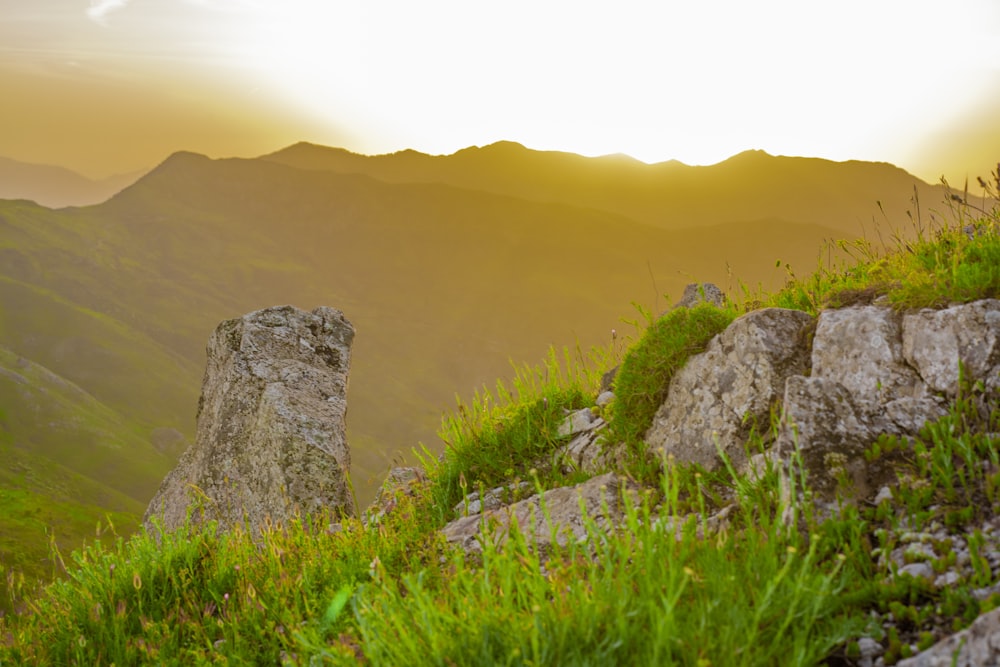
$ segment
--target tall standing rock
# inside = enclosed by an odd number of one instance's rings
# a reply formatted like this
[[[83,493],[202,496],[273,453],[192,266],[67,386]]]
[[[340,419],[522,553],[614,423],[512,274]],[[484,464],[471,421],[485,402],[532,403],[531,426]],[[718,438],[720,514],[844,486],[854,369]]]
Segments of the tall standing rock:
[[[191,513],[194,520],[217,519],[222,530],[245,524],[255,535],[268,519],[279,523],[298,511],[305,513],[327,510],[353,511],[347,480],[351,460],[345,435],[346,393],[354,328],[340,311],[323,306],[308,313],[287,305],[258,311],[221,323],[210,337],[207,350],[208,362],[199,403],[196,441],[182,456],[176,468],[167,476],[142,519],[149,529],[152,517],[161,517],[164,530],[173,530],[183,523],[193,503],[198,507]]]

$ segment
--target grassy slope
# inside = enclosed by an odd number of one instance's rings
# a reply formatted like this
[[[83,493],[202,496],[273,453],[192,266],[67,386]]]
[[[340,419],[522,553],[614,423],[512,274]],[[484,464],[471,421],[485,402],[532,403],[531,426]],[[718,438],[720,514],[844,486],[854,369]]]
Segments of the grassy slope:
[[[49,558],[51,540],[64,551],[80,547],[86,537],[93,537],[96,524],[109,519],[125,533],[137,527],[137,515],[145,509],[140,499],[147,485],[164,475],[170,463],[143,439],[130,433],[131,424],[73,384],[5,348],[0,348],[0,456],[5,463],[0,470],[0,563],[31,578],[49,578],[54,570]],[[7,580],[0,580],[0,588],[7,589]]]
[[[508,391],[503,387],[458,410],[443,426],[452,448],[442,462],[428,457],[429,483],[396,498],[396,508],[376,530],[351,521],[332,533],[321,516],[272,532],[257,544],[244,535],[184,530],[160,542],[144,536],[75,554],[69,577],[32,600],[33,612],[0,621],[0,658],[28,661],[122,662],[131,664],[215,661],[298,664],[354,664],[361,655],[371,664],[572,664],[783,665],[850,664],[859,636],[872,636],[883,645],[889,663],[959,627],[1000,602],[1000,596],[976,597],[971,590],[998,584],[974,535],[969,538],[974,573],[939,592],[880,563],[875,548],[892,549],[901,534],[941,522],[959,533],[1000,512],[1000,479],[995,434],[1000,427],[1000,397],[971,389],[947,417],[908,443],[883,439],[870,453],[925,484],[897,486],[892,499],[876,507],[847,507],[842,515],[820,524],[803,506],[790,505],[775,470],[740,480],[681,468],[659,478],[647,496],[659,504],[628,512],[628,526],[611,539],[593,539],[589,548],[577,544],[540,555],[516,535],[501,552],[487,546],[482,558],[464,558],[444,547],[433,530],[452,515],[454,480],[471,487],[496,481],[488,475],[518,473],[543,486],[562,483],[559,473],[534,468],[534,459],[559,441],[551,436],[566,406],[594,390],[601,367],[584,369],[573,353],[537,369],[524,368]],[[999,219],[982,224],[992,231],[971,241],[961,231],[886,257],[873,257],[849,273],[822,272],[772,295],[758,295],[763,303],[810,307],[846,290],[872,289],[904,307],[926,303],[932,291],[938,302],[1000,296]],[[707,540],[699,538],[701,519],[678,521],[690,511],[704,515],[732,502],[728,529]],[[674,346],[693,354],[690,338],[673,332],[665,345],[632,347],[626,355],[672,355]],[[688,330],[683,312],[669,318],[679,330]],[[636,412],[614,409],[612,419],[633,419]],[[789,525],[779,518],[794,509],[799,517]],[[617,433],[642,432],[612,421]],[[894,624],[887,634],[881,625],[891,616]],[[524,458],[503,460],[513,449]],[[947,569],[947,557],[931,565]]]

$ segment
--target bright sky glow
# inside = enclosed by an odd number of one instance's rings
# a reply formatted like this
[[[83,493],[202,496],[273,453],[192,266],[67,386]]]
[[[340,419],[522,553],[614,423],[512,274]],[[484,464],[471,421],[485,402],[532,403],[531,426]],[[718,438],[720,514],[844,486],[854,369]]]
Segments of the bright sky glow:
[[[0,111],[0,154],[26,160],[34,140],[40,160],[81,166],[91,154],[95,171],[149,166],[179,147],[211,153],[257,154],[301,139],[371,153],[411,148],[438,154],[508,138],[534,148],[566,150],[591,155],[622,152],[649,162],[676,159],[692,164],[709,164],[751,147],[777,154],[892,161],[931,181],[944,170],[980,171],[1000,159],[1000,133],[993,126],[970,132],[962,124],[1000,112],[1000,3],[995,0],[842,0],[822,3],[793,0],[642,1],[518,0],[490,4],[460,0],[158,0],[0,0],[0,86],[18,91],[13,107]],[[77,104],[88,111],[72,118],[38,110],[58,99],[70,115]],[[61,161],[57,143],[42,147],[43,137],[65,136]],[[117,147],[108,155],[95,155],[97,145]]]

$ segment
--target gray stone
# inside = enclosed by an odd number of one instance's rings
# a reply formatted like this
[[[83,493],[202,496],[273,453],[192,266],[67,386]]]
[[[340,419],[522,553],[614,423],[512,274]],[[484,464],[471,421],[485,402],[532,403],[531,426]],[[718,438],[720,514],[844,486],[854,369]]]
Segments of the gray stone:
[[[601,474],[610,470],[618,468],[625,455],[625,446],[621,443],[609,442],[604,436],[606,423],[598,418],[595,422],[595,428],[581,433],[568,443],[558,448],[555,452],[553,458],[553,463],[566,474],[576,471],[581,471],[592,474]]]
[[[589,408],[585,408],[573,412],[567,416],[565,420],[560,425],[557,432],[560,437],[571,435],[596,428],[600,424],[595,424],[595,416]]]
[[[744,445],[755,423],[766,433],[771,409],[783,395],[786,378],[803,375],[808,369],[809,349],[804,336],[813,318],[800,311],[770,308],[752,312],[737,319],[723,332],[711,340],[703,353],[691,357],[671,382],[666,400],[657,412],[644,438],[650,449],[681,463],[698,463],[710,470],[721,464],[718,453],[721,449],[740,468],[746,464]]]
[[[906,364],[903,354],[901,316],[891,309],[872,306],[865,306],[823,311],[819,317],[812,350],[812,376],[832,380],[844,387],[857,402],[884,404],[891,400],[902,397],[923,398],[926,392],[924,384],[915,371]]]
[[[891,502],[893,497],[891,490],[888,486],[882,486],[878,491],[873,501],[874,505],[879,505],[885,502]]]
[[[988,299],[939,310],[924,310],[904,316],[902,326],[903,353],[906,359],[919,373],[923,380],[932,390],[954,396],[958,389],[960,362],[971,381],[984,380],[989,388],[1000,386],[1000,300]]]
[[[866,665],[870,667],[874,664],[873,661],[884,653],[884,649],[879,642],[870,637],[861,637],[858,641],[858,645],[860,656],[859,665]]]
[[[584,516],[594,522],[600,530],[609,531],[623,519],[623,509],[620,502],[622,493],[635,493],[635,484],[609,473],[572,487],[557,488],[499,509],[461,518],[446,525],[441,531],[448,542],[458,545],[468,553],[480,552],[482,548],[480,541],[484,533],[496,546],[502,546],[509,538],[511,526],[515,523],[528,540],[543,550],[555,544],[565,545],[571,542],[581,542],[587,539]]]
[[[687,285],[682,296],[681,300],[674,304],[673,308],[688,307],[692,307],[701,303],[708,303],[720,307],[725,305],[726,298],[721,289],[712,283],[693,283]]]
[[[918,655],[897,662],[897,667],[983,667],[1000,665],[1000,609],[996,609],[979,617],[969,628],[948,637]]]
[[[820,498],[830,499],[840,490],[853,496],[864,497],[869,496],[867,466],[862,454],[866,447],[881,433],[897,431],[895,425],[883,415],[868,412],[854,402],[852,394],[840,384],[832,380],[816,377],[790,377],[786,383],[783,416],[775,449],[781,460],[791,460],[798,452],[807,475],[810,487]]]
[[[899,575],[908,575],[914,578],[924,579],[930,581],[934,579],[935,575],[932,567],[927,562],[915,562],[904,566],[899,569]]]
[[[286,520],[296,512],[310,513],[326,510],[352,514],[352,502],[347,483],[350,459],[345,433],[346,396],[353,328],[341,312],[324,306],[308,313],[287,305],[260,310],[220,324],[208,340],[208,362],[199,403],[196,440],[162,484],[146,511],[143,521],[148,529],[157,516],[167,532],[183,524],[190,509],[193,521],[217,520],[222,530],[245,525],[254,535],[264,526]]]
[[[942,588],[949,588],[961,581],[961,575],[953,570],[949,570],[935,578],[934,583],[935,588],[941,589]]]
[[[455,512],[462,515],[474,515],[486,511],[495,510],[512,503],[515,497],[523,497],[527,491],[533,488],[532,484],[528,482],[522,482],[495,488],[481,494],[477,491],[469,494],[453,508]]]
[[[615,396],[613,392],[609,391],[602,391],[598,396],[595,402],[597,406],[602,407],[606,406],[614,400]]]
[[[912,397],[902,397],[887,402],[883,407],[886,416],[895,426],[898,433],[916,434],[927,422],[936,420],[947,414],[947,409],[943,400],[935,397],[916,398]]]

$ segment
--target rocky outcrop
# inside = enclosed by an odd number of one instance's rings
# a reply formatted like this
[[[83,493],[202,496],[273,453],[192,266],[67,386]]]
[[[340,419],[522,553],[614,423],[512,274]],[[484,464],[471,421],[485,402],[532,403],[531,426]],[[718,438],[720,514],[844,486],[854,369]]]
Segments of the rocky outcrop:
[[[196,439],[164,481],[146,511],[143,522],[150,529],[156,516],[168,532],[182,524],[189,513],[194,521],[217,520],[222,530],[241,525],[255,533],[268,522],[281,522],[296,512],[339,511],[350,515],[353,508],[346,478],[351,463],[345,433],[346,393],[354,329],[341,312],[324,306],[308,313],[287,305],[257,311],[219,325],[208,341],[208,362],[199,403]]]
[[[784,390],[782,427],[774,450],[779,459],[789,459],[797,450],[809,475],[810,487],[821,498],[830,499],[846,481],[850,482],[850,495],[866,495],[871,488],[862,452],[882,434],[913,435],[928,421],[941,417],[958,392],[960,367],[967,381],[981,381],[991,388],[1000,383],[1000,300],[983,300],[938,311],[924,310],[904,316],[888,308],[868,306],[825,311],[820,315],[811,351],[812,376],[789,378]]]
[[[448,541],[459,546],[468,553],[481,552],[483,547],[480,541],[484,535],[499,547],[509,539],[512,524],[516,524],[521,533],[539,548],[544,550],[555,544],[563,545],[587,539],[586,522],[591,520],[599,527],[609,531],[620,522],[624,514],[621,503],[622,494],[635,491],[635,484],[609,473],[572,487],[557,488],[504,507],[462,517],[446,525],[441,531]]]
[[[657,412],[645,438],[648,447],[659,456],[668,457],[683,463],[697,463],[710,470],[721,464],[718,452],[722,452],[738,466],[743,466],[746,460],[744,446],[751,429],[758,424],[766,434],[771,409],[784,393],[786,379],[805,374],[809,364],[809,351],[806,335],[813,321],[812,317],[800,311],[771,308],[752,312],[739,318],[711,341],[703,353],[693,356],[673,378],[665,401]]]
[[[709,303],[720,307],[724,305],[726,301],[726,297],[720,288],[712,283],[691,283],[686,286],[682,298],[671,308],[692,307],[701,303]]]
[[[958,390],[960,365],[967,377],[984,380],[987,389],[1000,388],[1000,376],[991,370],[1000,367],[1000,300],[990,299],[940,310],[924,310],[904,316],[902,336],[903,357],[917,371],[929,390],[954,396]]]
[[[1000,609],[996,609],[979,617],[970,627],[947,638],[918,655],[898,662],[897,667],[981,667],[1000,664]]]

